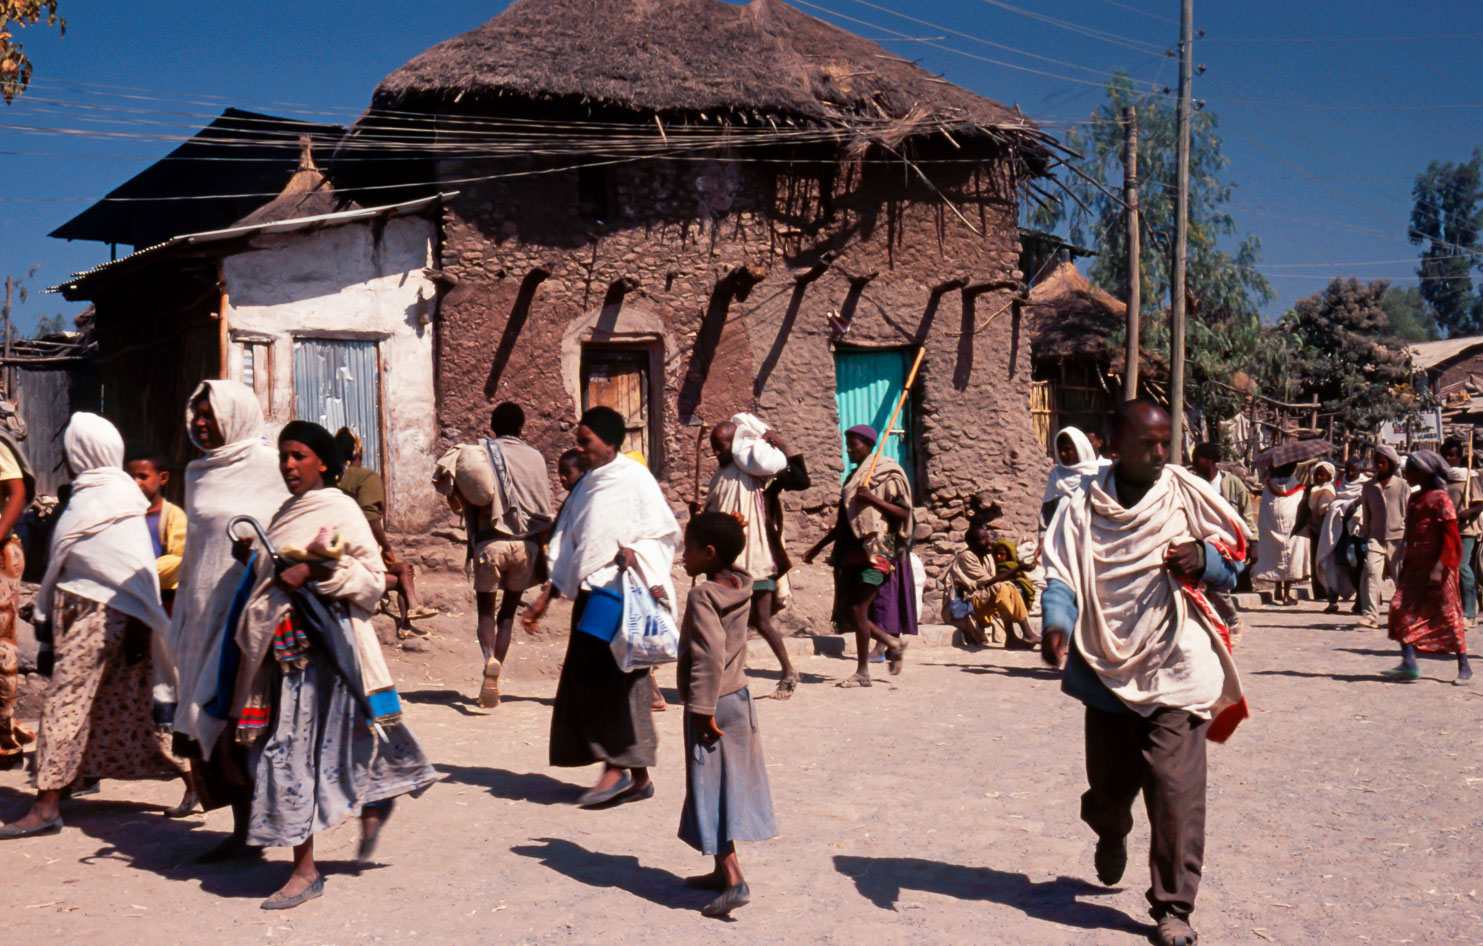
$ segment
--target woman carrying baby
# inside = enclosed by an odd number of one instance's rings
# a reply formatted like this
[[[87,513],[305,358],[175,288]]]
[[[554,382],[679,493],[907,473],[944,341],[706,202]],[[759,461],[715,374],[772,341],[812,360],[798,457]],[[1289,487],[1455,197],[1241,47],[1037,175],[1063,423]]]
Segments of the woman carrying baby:
[[[278,567],[262,553],[255,560],[256,581],[234,636],[242,654],[232,704],[236,740],[249,747],[254,787],[247,843],[254,846],[294,846],[294,867],[286,885],[261,905],[265,909],[289,909],[323,894],[324,879],[314,863],[313,836],[357,814],[363,819],[359,861],[367,862],[396,796],[420,793],[439,777],[400,718],[400,705],[369,618],[386,588],[385,569],[378,545],[356,501],[333,487],[344,466],[331,433],[316,424],[296,420],[285,426],[278,440],[280,474],[291,495],[274,516],[266,535],[288,567]],[[359,664],[355,689],[306,625],[293,597],[308,585],[338,620],[315,632],[342,635]],[[252,554],[252,541],[239,539],[236,552],[243,560]],[[365,697],[375,716],[367,719]]]

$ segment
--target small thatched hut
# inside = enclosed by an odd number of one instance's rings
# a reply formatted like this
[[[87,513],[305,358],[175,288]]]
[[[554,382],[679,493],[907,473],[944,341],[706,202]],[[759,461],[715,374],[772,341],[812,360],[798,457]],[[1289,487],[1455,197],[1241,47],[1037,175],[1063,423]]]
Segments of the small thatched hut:
[[[1114,339],[1126,321],[1127,305],[1090,282],[1069,259],[1049,264],[1053,268],[1031,288],[1026,309],[1033,364],[1032,409],[1039,443],[1049,453],[1054,432],[1067,425],[1087,430],[1101,430],[1118,398],[1115,376],[1120,376],[1126,359],[1123,352],[1114,350]]]
[[[709,0],[519,0],[491,22],[422,53],[384,79],[338,157],[395,147],[403,161],[340,161],[335,182],[343,188],[459,190],[444,206],[438,275],[447,287],[438,314],[438,421],[448,441],[480,435],[491,404],[512,398],[527,407],[527,437],[554,459],[583,408],[603,402],[627,413],[632,438],[676,504],[693,492],[698,426],[750,409],[777,426],[810,458],[816,484],[798,503],[806,533],[830,525],[843,464],[841,429],[863,422],[884,426],[911,365],[924,349],[921,372],[890,448],[915,478],[926,558],[940,563],[981,493],[999,502],[1022,529],[1033,523],[1045,467],[1029,414],[1030,359],[1017,305],[1024,293],[1016,222],[1020,184],[1045,173],[1054,143],[1016,110],[946,82],[880,47],[773,0],[738,5]]]

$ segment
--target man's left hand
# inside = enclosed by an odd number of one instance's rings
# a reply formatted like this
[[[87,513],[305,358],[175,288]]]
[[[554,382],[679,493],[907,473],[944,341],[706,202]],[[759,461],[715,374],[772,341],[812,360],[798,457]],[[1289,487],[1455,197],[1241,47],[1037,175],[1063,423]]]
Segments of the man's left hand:
[[[1191,540],[1187,542],[1171,546],[1165,557],[1165,564],[1176,576],[1190,580],[1198,579],[1204,571],[1203,550],[1199,542]]]

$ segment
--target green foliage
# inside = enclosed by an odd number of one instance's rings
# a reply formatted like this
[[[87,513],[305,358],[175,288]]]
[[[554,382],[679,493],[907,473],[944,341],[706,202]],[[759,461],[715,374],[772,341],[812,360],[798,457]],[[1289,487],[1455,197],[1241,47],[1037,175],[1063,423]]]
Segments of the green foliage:
[[[1186,364],[1191,391],[1201,391],[1198,403],[1220,419],[1237,411],[1237,399],[1210,382],[1230,383],[1233,375],[1266,358],[1258,349],[1271,341],[1259,318],[1260,307],[1274,298],[1271,286],[1257,269],[1261,246],[1253,235],[1239,236],[1234,218],[1224,209],[1233,189],[1219,177],[1227,167],[1215,113],[1205,109],[1192,116],[1188,243]],[[1122,190],[1125,135],[1124,109],[1132,104],[1138,110],[1142,302],[1144,309],[1144,351],[1151,353],[1168,351],[1168,330],[1159,314],[1170,302],[1174,243],[1177,119],[1175,108],[1163,97],[1136,94],[1128,77],[1121,75],[1108,82],[1106,102],[1093,110],[1087,131],[1072,129],[1065,144],[1086,156],[1077,169],[1120,197]],[[1075,199],[1037,208],[1030,215],[1030,225],[1050,231],[1066,223],[1072,242],[1096,247],[1098,254],[1088,274],[1101,288],[1126,299],[1129,284],[1124,204],[1082,177],[1068,177],[1064,183]]]
[[[1382,300],[1391,331],[1399,340],[1411,343],[1437,340],[1438,334],[1435,323],[1418,288],[1390,286]]]
[[[61,333],[69,330],[68,323],[64,315],[59,313],[49,316],[42,316],[38,318],[36,328],[32,335],[33,338],[41,338],[47,335]]]
[[[1354,279],[1336,279],[1321,292],[1298,301],[1276,327],[1292,347],[1284,360],[1284,373],[1295,381],[1285,394],[1289,400],[1306,401],[1317,395],[1324,411],[1338,411],[1338,424],[1346,430],[1373,430],[1380,422],[1403,414],[1411,372],[1410,359],[1403,343],[1393,335],[1385,307],[1388,283],[1382,279],[1366,284]]]
[[[13,29],[28,26],[43,21],[49,26],[58,26],[60,34],[65,35],[66,21],[57,14],[58,0],[0,0],[0,97],[8,104],[27,87],[32,74],[32,63],[25,54],[22,45],[14,39]]]
[[[1422,279],[1420,294],[1430,308],[1435,324],[1449,336],[1471,335],[1483,331],[1483,300],[1475,293],[1471,273],[1482,262],[1477,252],[1479,230],[1483,227],[1483,150],[1475,148],[1469,161],[1459,163],[1434,161],[1415,179],[1409,237],[1412,244],[1425,245],[1417,270]]]

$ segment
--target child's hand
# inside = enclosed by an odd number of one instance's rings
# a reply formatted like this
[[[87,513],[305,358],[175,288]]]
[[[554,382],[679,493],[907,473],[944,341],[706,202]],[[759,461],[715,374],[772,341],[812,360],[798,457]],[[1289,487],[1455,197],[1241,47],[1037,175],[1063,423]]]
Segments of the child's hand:
[[[692,714],[698,740],[705,746],[711,746],[721,739],[723,733],[716,725],[713,715]]]

